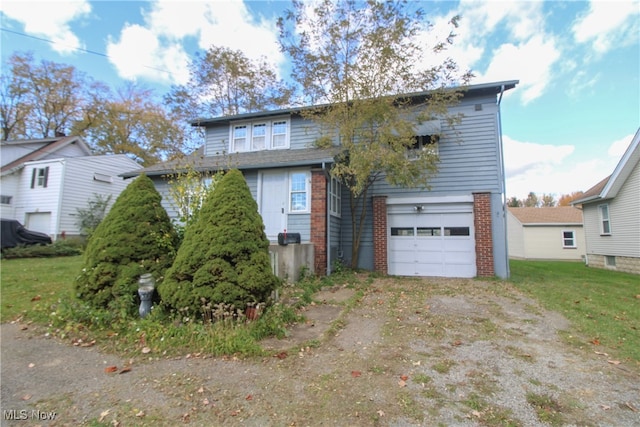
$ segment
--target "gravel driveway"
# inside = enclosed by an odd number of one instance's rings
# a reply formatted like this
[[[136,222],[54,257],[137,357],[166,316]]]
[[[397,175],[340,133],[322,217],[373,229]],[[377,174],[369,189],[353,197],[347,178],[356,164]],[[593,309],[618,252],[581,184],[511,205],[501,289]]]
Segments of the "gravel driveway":
[[[45,337],[25,324],[1,324],[1,373],[2,425],[135,425],[172,426],[184,423],[197,426],[228,425],[267,426],[532,426],[555,425],[604,426],[640,426],[640,365],[617,360],[605,350],[574,336],[583,346],[566,344],[572,327],[562,315],[545,310],[507,283],[489,281],[380,278],[365,286],[363,297],[347,286],[328,289],[315,295],[316,303],[305,310],[306,322],[293,328],[287,340],[265,340],[264,347],[273,350],[274,356],[256,359],[212,358],[197,353],[169,359],[146,353],[132,360],[101,352],[98,346],[83,348]],[[114,365],[117,372],[104,371]]]

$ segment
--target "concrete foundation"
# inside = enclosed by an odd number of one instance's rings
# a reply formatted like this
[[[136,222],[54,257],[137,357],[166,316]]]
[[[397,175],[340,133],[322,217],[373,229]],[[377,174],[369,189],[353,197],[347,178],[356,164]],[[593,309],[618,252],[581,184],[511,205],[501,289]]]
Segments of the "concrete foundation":
[[[310,274],[315,274],[314,263],[314,246],[310,243],[279,245],[273,244],[269,246],[272,266],[276,275],[287,282],[294,283],[299,280],[301,271],[304,267]]]

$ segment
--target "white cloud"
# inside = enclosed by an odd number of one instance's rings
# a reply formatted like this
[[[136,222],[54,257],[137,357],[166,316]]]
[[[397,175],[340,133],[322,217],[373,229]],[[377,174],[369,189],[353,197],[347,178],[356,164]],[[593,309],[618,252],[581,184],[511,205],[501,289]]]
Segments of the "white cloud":
[[[284,62],[284,58],[278,47],[275,24],[252,16],[242,1],[198,1],[180,2],[169,0],[159,0],[152,3],[150,11],[144,15],[144,24],[130,25],[122,29],[119,40],[110,40],[107,46],[107,50],[115,67],[123,78],[132,79],[143,77],[158,81],[182,84],[187,82],[189,76],[188,67],[191,53],[186,51],[184,45],[190,40],[195,41],[200,49],[206,50],[213,45],[221,46],[243,51],[251,60],[265,57],[277,66]],[[170,74],[153,69],[169,70]]]
[[[589,7],[589,11],[575,22],[572,29],[575,40],[581,43],[591,42],[594,50],[598,53],[604,53],[618,45],[629,45],[638,42],[638,33],[640,29],[640,9],[637,1],[610,1],[592,0]]]
[[[70,23],[90,14],[92,8],[87,0],[67,1],[41,1],[36,4],[32,2],[13,0],[3,0],[0,4],[0,10],[8,17],[23,24],[25,32],[31,34],[43,37],[52,41],[52,49],[61,54],[71,54],[77,49],[83,47],[82,43],[70,28]]]
[[[561,145],[557,146],[537,143],[516,141],[507,136],[503,136],[504,144],[505,169],[506,179],[506,197],[516,197],[523,200],[531,191],[539,195],[551,194],[558,198],[562,195],[571,193],[575,191],[586,191],[601,180],[612,173],[624,150],[632,139],[631,135],[610,143],[609,156],[601,156],[576,160],[581,153],[577,153],[573,145]]]

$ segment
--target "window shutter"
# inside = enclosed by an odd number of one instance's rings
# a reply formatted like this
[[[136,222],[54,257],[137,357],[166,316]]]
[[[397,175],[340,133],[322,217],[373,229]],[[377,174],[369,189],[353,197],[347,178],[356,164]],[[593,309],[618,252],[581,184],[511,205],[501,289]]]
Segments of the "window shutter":
[[[37,172],[37,170],[35,167],[32,171],[31,186],[29,187],[33,189],[35,185],[35,181]]]
[[[43,187],[46,188],[48,183],[48,178],[49,166],[45,167],[44,178]]]

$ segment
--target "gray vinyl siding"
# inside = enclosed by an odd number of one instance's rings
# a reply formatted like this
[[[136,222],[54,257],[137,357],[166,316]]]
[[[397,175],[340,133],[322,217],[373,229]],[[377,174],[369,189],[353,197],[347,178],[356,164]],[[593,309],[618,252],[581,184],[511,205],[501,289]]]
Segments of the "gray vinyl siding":
[[[587,254],[634,257],[640,257],[640,221],[638,217],[640,209],[640,162],[635,167],[618,193],[613,199],[595,202],[584,205],[583,213],[587,243]],[[601,228],[598,206],[604,204],[609,204],[611,235],[605,236],[600,234]]]
[[[310,214],[289,214],[287,218],[287,233],[300,233],[301,237],[301,242],[310,242]]]
[[[62,184],[59,223],[59,227],[55,234],[59,234],[63,231],[70,236],[79,234],[77,209],[83,209],[87,208],[89,200],[93,200],[95,195],[106,197],[111,196],[109,210],[120,194],[132,180],[125,180],[117,175],[125,171],[132,170],[141,167],[124,155],[107,155],[103,156],[89,156],[65,159],[64,179]],[[95,172],[112,177],[111,183],[94,180]]]
[[[336,216],[330,215],[329,226],[329,261],[332,268],[339,259],[342,263],[343,256],[341,242],[341,235],[342,219]]]

